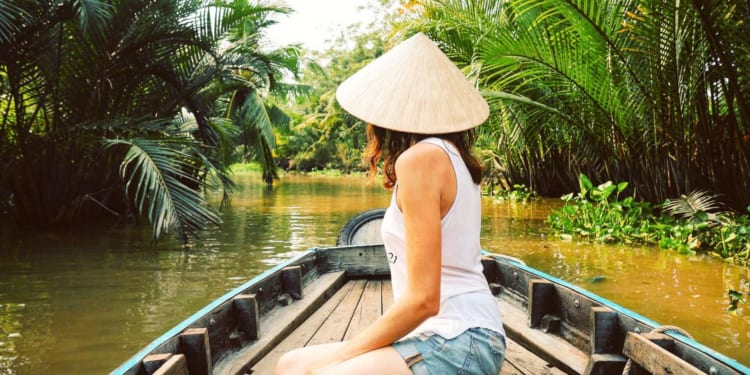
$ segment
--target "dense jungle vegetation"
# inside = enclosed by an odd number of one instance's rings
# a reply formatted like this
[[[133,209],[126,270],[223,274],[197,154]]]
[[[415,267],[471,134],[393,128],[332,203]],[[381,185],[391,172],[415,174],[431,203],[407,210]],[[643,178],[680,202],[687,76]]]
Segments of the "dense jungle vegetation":
[[[275,3],[246,0],[118,0],[16,1],[0,0],[0,182],[0,208],[25,225],[60,225],[103,217],[148,219],[156,238],[171,231],[185,238],[205,225],[220,222],[215,210],[204,202],[203,188],[223,188],[228,199],[233,185],[228,166],[239,161],[259,161],[265,179],[271,184],[279,168],[305,171],[328,168],[361,171],[360,151],[365,141],[363,124],[339,108],[333,95],[338,83],[397,42],[420,30],[430,36],[480,89],[490,103],[492,115],[481,128],[477,151],[487,167],[487,189],[491,194],[518,186],[540,195],[557,197],[581,190],[580,176],[599,183],[610,181],[627,182],[618,193],[657,206],[666,201],[687,203],[686,220],[704,219],[720,208],[722,216],[744,224],[750,199],[750,97],[750,2],[735,0],[504,0],[380,1],[372,4],[373,24],[356,26],[333,39],[329,50],[315,54],[296,46],[269,50],[263,34],[279,15],[291,11]],[[740,240],[731,255],[749,256],[745,225],[734,230]]]

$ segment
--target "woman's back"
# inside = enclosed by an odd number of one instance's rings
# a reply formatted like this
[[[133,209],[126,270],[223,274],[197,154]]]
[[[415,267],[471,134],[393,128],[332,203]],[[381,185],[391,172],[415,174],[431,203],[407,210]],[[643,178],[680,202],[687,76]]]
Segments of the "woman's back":
[[[452,144],[442,139],[434,137],[420,141],[439,147],[445,154],[455,177],[450,183],[455,182],[455,196],[441,220],[441,291],[440,295],[441,305],[438,315],[430,318],[411,333],[437,333],[446,338],[451,338],[472,327],[481,327],[503,332],[497,305],[489,290],[482,272],[480,236],[481,224],[481,198],[479,188],[474,182],[459,153]],[[406,289],[407,277],[406,261],[408,257],[404,226],[404,218],[397,202],[398,189],[397,185],[382,223],[382,235],[390,265],[394,297],[398,299]]]

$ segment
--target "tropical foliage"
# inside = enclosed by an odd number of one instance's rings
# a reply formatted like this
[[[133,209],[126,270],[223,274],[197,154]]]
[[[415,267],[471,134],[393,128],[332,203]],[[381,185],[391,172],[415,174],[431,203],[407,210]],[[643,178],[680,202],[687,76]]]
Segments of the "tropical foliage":
[[[552,227],[563,239],[571,239],[575,237],[603,242],[618,242],[644,244],[653,242],[653,234],[650,230],[650,221],[654,217],[655,209],[650,203],[636,201],[633,196],[620,197],[628,185],[627,181],[615,184],[611,180],[595,187],[588,178],[583,174],[579,176],[580,192],[576,194],[570,193],[561,197],[565,202],[564,206],[550,215],[548,221]]]
[[[350,51],[327,51],[329,59],[325,67],[313,62],[307,65],[302,74],[306,84],[313,88],[298,107],[298,117],[294,127],[287,129],[279,128],[280,145],[279,156],[289,169],[308,171],[318,169],[333,168],[349,171],[362,170],[361,153],[366,141],[364,124],[344,111],[338,104],[335,97],[336,87],[349,75],[382,52],[384,43],[381,36],[375,33],[357,37],[361,40],[366,39],[371,43],[356,43],[357,47]]]
[[[342,81],[388,49],[387,42],[398,42],[391,36],[392,28],[391,22],[398,18],[398,13],[389,11],[397,1],[393,0],[379,0],[375,6],[371,4],[366,11],[373,15],[371,23],[352,25],[330,40],[331,47],[323,51],[310,51],[299,79],[310,90],[301,95],[296,96],[296,101],[289,106],[291,112],[295,112],[292,128],[277,127],[278,151],[279,164],[290,170],[307,171],[335,168],[347,172],[365,170],[361,155],[366,141],[365,124],[347,113],[339,106],[335,96],[335,90]]]
[[[551,214],[547,220],[555,232],[564,239],[576,238],[611,243],[623,243],[645,245],[653,245],[687,254],[704,253],[744,265],[750,264],[750,216],[737,214],[723,209],[716,196],[703,191],[695,191],[676,199],[666,200],[662,205],[653,205],[629,195],[622,195],[629,183],[623,182],[616,184],[610,181],[594,186],[587,176],[581,174],[579,178],[580,193],[563,195],[565,205]]]
[[[154,239],[172,230],[184,239],[207,224],[220,222],[217,212],[204,202],[203,189],[208,186],[207,175],[215,175],[226,195],[233,186],[227,170],[237,144],[246,144],[267,166],[274,136],[270,128],[274,119],[282,119],[277,108],[265,103],[262,96],[277,88],[278,76],[296,66],[296,53],[290,49],[263,54],[258,43],[263,29],[271,24],[270,15],[287,10],[244,1],[138,0],[0,1],[0,131],[0,198],[0,209],[13,212],[21,225],[58,225],[104,216],[146,218],[153,224]]]
[[[531,201],[536,195],[536,193],[527,188],[525,185],[519,184],[515,184],[509,189],[500,189],[496,191],[488,191],[487,194],[491,196],[495,201],[502,201],[517,202],[526,203]]]
[[[503,184],[524,184],[544,196],[558,196],[576,189],[579,172],[598,180],[630,181],[629,188],[653,203],[703,188],[721,194],[738,210],[750,204],[750,99],[750,45],[748,20],[750,5],[745,1],[595,0],[423,0],[421,9],[413,15],[406,28],[427,32],[480,87],[493,106],[491,119],[483,129],[485,146],[503,168],[494,171]]]
[[[282,78],[287,75],[293,78],[297,76],[300,59],[299,47],[291,46],[269,51],[264,46],[264,29],[276,23],[270,15],[287,11],[281,8],[260,7],[250,10],[251,17],[245,17],[239,25],[231,29],[224,41],[228,46],[222,55],[225,68],[215,91],[218,112],[222,113],[236,125],[239,131],[231,141],[241,148],[226,161],[258,162],[261,167],[264,180],[270,185],[277,176],[277,167],[273,152],[276,147],[275,129],[289,129],[291,118],[276,102],[283,102],[288,97],[306,91],[304,85],[285,82]]]
[[[284,9],[240,0],[125,0],[0,1],[0,175],[0,210],[13,212],[21,223],[55,225],[105,216],[151,219],[156,239],[168,230],[186,235],[220,219],[201,194],[211,181],[218,181],[227,198],[232,186],[228,165],[237,161],[258,162],[268,183],[276,176],[276,165],[299,170],[334,168],[350,171],[361,168],[360,153],[365,141],[363,124],[340,109],[334,95],[337,84],[406,35],[425,31],[477,84],[491,103],[492,113],[486,125],[480,127],[479,154],[485,163],[489,190],[556,196],[578,190],[580,173],[602,181],[630,181],[612,192],[615,198],[636,193],[646,202],[659,202],[696,191],[712,191],[740,212],[750,203],[750,133],[747,128],[750,117],[750,44],[745,20],[750,14],[750,4],[738,1],[600,0],[381,0],[372,25],[358,25],[332,40],[333,49],[308,57],[298,85],[284,83],[282,76],[296,76],[301,53],[295,47],[269,51],[263,46],[263,32]]]

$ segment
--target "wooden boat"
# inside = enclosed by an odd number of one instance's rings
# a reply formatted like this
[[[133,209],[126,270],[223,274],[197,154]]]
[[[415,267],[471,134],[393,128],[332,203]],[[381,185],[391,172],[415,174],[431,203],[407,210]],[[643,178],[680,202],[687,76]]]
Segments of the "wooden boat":
[[[343,227],[337,246],[312,249],[269,270],[216,300],[158,338],[112,372],[112,374],[272,374],[276,360],[287,350],[308,345],[344,340],[354,335],[383,313],[393,301],[388,268],[382,244],[369,244],[377,235],[383,210],[371,210],[356,216]],[[506,358],[501,374],[750,374],[747,367],[693,340],[675,328],[662,327],[646,318],[566,282],[529,267],[519,260],[500,255],[487,253],[483,258],[484,272],[502,315],[508,338]]]

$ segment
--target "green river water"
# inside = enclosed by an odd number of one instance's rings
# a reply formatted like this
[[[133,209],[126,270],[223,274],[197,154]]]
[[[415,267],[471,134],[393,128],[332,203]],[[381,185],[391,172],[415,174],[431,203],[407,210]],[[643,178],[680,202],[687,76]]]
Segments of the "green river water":
[[[284,175],[272,190],[267,190],[256,173],[236,175],[239,188],[233,195],[232,206],[222,211],[223,226],[204,231],[201,238],[186,248],[170,238],[153,245],[149,226],[96,224],[56,231],[19,231],[6,221],[0,225],[0,374],[106,374],[158,336],[216,298],[280,262],[315,246],[333,245],[342,225],[351,217],[367,209],[386,206],[390,196],[376,183],[368,185],[362,176],[319,177]],[[562,202],[557,199],[539,199],[529,204],[499,203],[484,199],[483,248],[520,258],[528,265],[592,291],[661,324],[676,325],[688,331],[697,341],[750,366],[750,305],[741,305],[736,314],[727,313],[727,290],[747,288],[750,270],[703,257],[681,255],[656,249],[574,243],[547,237],[544,219]]]

